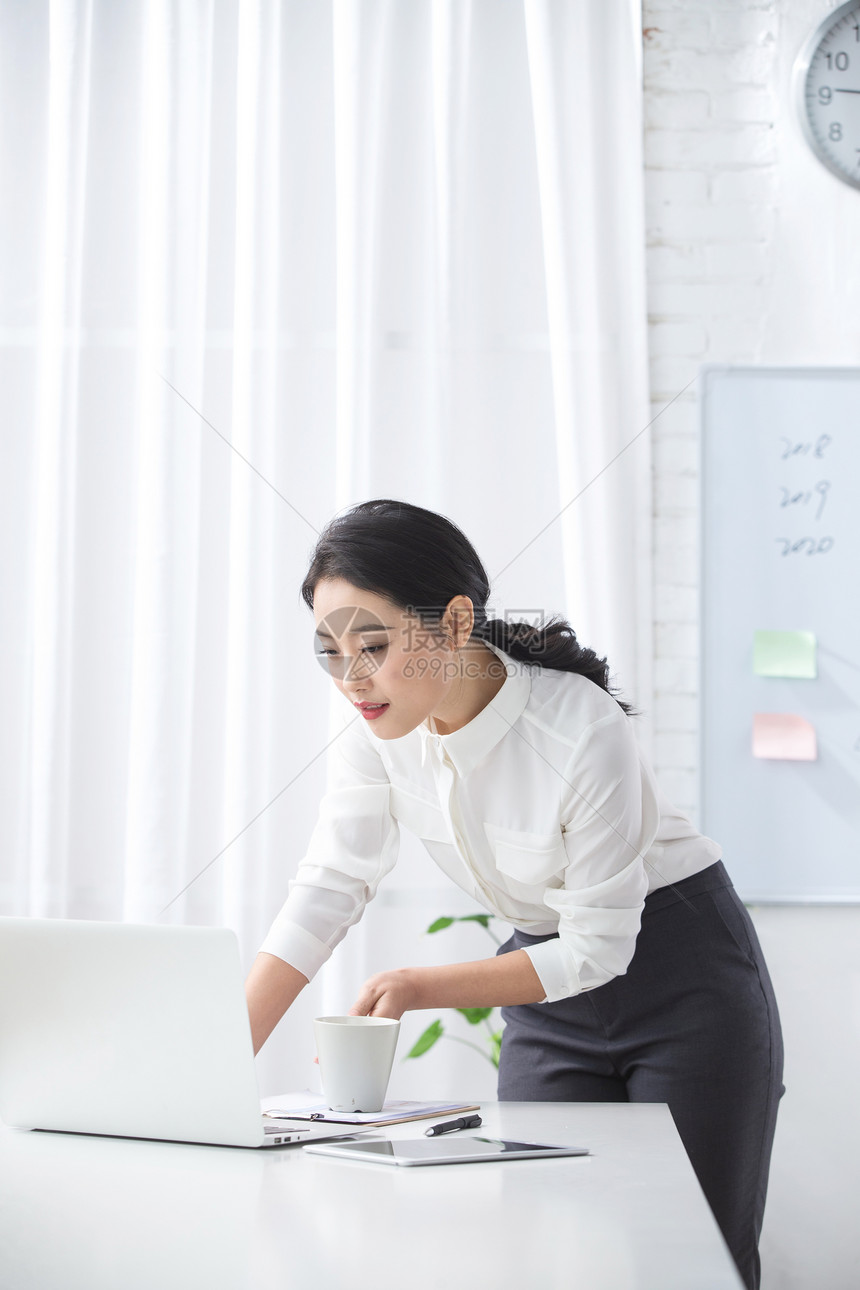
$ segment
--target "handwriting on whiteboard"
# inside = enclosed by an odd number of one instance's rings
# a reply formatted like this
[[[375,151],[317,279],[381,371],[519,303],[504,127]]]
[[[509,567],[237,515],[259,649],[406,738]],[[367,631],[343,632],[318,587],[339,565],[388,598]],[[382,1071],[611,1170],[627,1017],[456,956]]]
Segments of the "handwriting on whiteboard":
[[[810,536],[805,536],[796,539],[780,538],[774,539],[782,546],[781,555],[786,556],[797,554],[815,555],[826,554],[832,549],[834,542],[833,537],[826,535],[817,539]]]
[[[832,436],[822,432],[814,441],[797,441],[791,440],[784,435],[779,438],[784,447],[780,454],[783,461],[794,457],[811,455],[815,458],[822,459],[832,443]]]
[[[822,517],[831,484],[829,480],[819,480],[813,487],[802,490],[793,490],[781,485],[780,491],[782,495],[780,505],[783,508],[799,505],[807,506],[812,502],[816,507],[814,517],[816,521]]]
[[[781,511],[800,515],[816,523],[822,519],[828,502],[832,485],[828,478],[793,481],[793,486],[778,485],[778,506]],[[833,442],[832,435],[822,433],[805,441],[780,436],[779,458],[783,461],[792,461],[813,466],[816,474],[820,469],[818,463],[824,460]],[[815,556],[828,554],[833,548],[835,541],[834,536],[808,533],[797,537],[781,536],[774,538],[782,558],[797,555]]]

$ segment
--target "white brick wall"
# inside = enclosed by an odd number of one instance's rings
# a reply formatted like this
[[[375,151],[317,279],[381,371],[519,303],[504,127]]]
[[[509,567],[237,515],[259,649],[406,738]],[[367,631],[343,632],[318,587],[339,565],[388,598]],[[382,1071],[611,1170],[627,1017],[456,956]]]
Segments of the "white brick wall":
[[[703,361],[760,361],[777,205],[777,149],[774,128],[779,5],[773,0],[646,0],[643,6],[645,103],[646,213],[648,241],[648,291],[654,448],[655,566],[655,763],[662,786],[681,809],[698,814],[698,430],[695,388],[690,389],[659,417],[660,409],[690,381]]]
[[[696,817],[698,808],[698,421],[694,387],[657,415],[694,375],[701,361],[808,365],[860,365],[860,193],[839,182],[812,156],[798,128],[790,93],[792,63],[811,30],[840,0],[643,0],[648,258],[653,433],[655,586],[655,765],[667,796]],[[771,908],[753,911],[779,1001],[786,1042],[786,1096],[780,1109],[762,1244],[763,1290],[845,1290],[858,1284],[860,1249],[855,1216],[860,1137],[852,1053],[860,1050],[860,908]]]

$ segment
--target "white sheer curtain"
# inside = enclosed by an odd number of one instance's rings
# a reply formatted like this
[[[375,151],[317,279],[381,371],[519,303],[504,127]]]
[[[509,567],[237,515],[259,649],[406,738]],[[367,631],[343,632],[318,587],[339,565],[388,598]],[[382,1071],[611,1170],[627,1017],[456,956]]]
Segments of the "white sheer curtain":
[[[445,511],[470,533],[493,576],[499,613],[567,614],[587,642],[608,653],[623,690],[648,710],[650,657],[649,496],[638,5],[634,0],[136,0],[36,0],[0,6],[0,263],[2,668],[0,909],[3,913],[217,923],[235,927],[247,963],[275,913],[312,825],[324,782],[330,686],[311,658],[311,627],[297,592],[316,533],[336,509],[371,495],[394,495]],[[420,932],[440,912],[467,912],[408,842],[392,881],[267,1053],[263,1083],[282,1088],[309,1078],[307,1018],[320,1003],[345,1008],[358,976],[387,964],[484,954],[479,928],[422,939]],[[457,1045],[401,1069],[399,1089],[492,1092],[490,1066]],[[429,1020],[411,1018],[404,1043]]]

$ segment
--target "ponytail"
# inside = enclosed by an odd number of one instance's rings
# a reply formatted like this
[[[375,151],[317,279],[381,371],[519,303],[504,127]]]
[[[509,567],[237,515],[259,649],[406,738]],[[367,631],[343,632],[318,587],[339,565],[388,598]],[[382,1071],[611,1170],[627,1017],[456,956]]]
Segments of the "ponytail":
[[[635,709],[619,698],[609,683],[609,671],[607,659],[601,657],[593,650],[580,644],[571,625],[561,617],[554,617],[539,627],[523,622],[516,622],[495,618],[477,622],[478,615],[476,609],[476,626],[473,632],[473,637],[491,644],[516,660],[545,668],[583,675],[611,695],[627,715],[636,715]]]

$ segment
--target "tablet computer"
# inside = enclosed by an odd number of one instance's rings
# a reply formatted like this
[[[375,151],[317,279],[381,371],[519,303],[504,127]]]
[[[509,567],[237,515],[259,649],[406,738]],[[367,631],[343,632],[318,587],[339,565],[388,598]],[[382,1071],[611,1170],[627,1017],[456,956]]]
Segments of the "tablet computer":
[[[313,1144],[303,1148],[308,1152],[360,1161],[399,1166],[419,1166],[473,1163],[502,1160],[582,1156],[590,1154],[585,1148],[453,1134],[440,1137],[396,1140],[369,1138],[358,1140]]]

